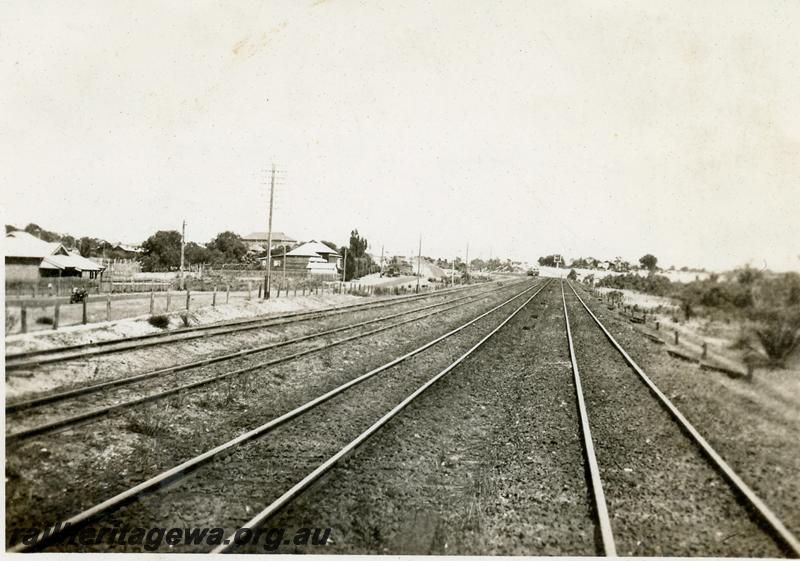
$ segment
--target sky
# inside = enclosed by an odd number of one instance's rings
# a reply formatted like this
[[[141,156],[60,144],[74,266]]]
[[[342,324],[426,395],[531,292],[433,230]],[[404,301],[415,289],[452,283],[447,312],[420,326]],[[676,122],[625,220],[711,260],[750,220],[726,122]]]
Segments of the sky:
[[[22,227],[31,221],[49,230],[137,243],[159,229],[177,229],[187,220],[187,240],[205,242],[224,229],[243,234],[267,228],[270,167],[278,168],[273,227],[299,240],[327,239],[344,245],[354,227],[369,240],[371,252],[413,253],[422,237],[423,255],[463,258],[468,243],[471,257],[506,257],[533,262],[546,253],[636,260],[645,253],[657,255],[660,264],[723,270],[745,264],[777,270],[800,270],[800,3],[794,1],[546,2],[366,2],[321,0],[281,2],[20,1],[3,3],[0,36],[0,174],[3,221]]]

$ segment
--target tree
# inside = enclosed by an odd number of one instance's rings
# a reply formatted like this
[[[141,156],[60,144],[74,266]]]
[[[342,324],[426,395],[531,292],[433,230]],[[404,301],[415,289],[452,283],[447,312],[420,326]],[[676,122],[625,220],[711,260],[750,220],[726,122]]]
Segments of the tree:
[[[210,263],[223,261],[220,254],[194,242],[186,243],[184,251],[186,264]]]
[[[94,239],[87,237],[81,237],[77,243],[79,252],[81,256],[86,257],[90,257],[97,247],[96,242]]]
[[[329,241],[323,240],[322,239],[321,243],[327,246],[331,249],[338,252],[339,251],[339,247],[334,243]]]
[[[486,262],[481,259],[477,258],[474,258],[470,263],[470,269],[474,271],[482,271],[487,268]]]
[[[236,262],[241,262],[247,253],[247,247],[239,235],[229,231],[225,231],[220,233],[205,246],[210,252],[209,256],[215,258],[214,261],[227,263]]]
[[[540,266],[556,267],[556,263],[564,264],[564,258],[559,254],[553,254],[538,258],[538,262]]]
[[[640,258],[639,262],[641,266],[652,272],[656,269],[657,259],[654,255],[648,253]]]
[[[347,257],[344,265],[345,269],[345,280],[350,280],[354,278],[357,269],[359,276],[366,274],[375,268],[371,257],[365,253],[369,245],[367,239],[359,235],[358,230],[355,229],[351,232],[349,245],[347,248]],[[346,247],[341,247],[338,251],[343,255]]]
[[[575,270],[576,269],[571,269],[567,277],[570,280],[576,280],[577,278],[577,274]]]
[[[148,271],[167,271],[180,265],[181,233],[174,230],[160,231],[150,237],[141,245],[144,252],[142,262],[143,270]]]

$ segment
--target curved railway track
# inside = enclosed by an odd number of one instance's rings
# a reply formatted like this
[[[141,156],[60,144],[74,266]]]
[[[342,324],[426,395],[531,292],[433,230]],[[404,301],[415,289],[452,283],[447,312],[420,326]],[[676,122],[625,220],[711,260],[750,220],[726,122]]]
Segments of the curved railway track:
[[[46,530],[31,544],[19,543],[10,545],[9,551],[16,552],[40,549],[64,534],[66,528],[75,529],[106,516],[145,494],[151,493],[170,483],[175,483],[214,459],[262,436],[294,419],[298,418],[356,386],[424,352],[453,337],[516,301],[527,296],[525,300],[467,351],[438,372],[370,426],[283,494],[280,498],[253,518],[252,524],[259,524],[290,501],[350,452],[375,433],[429,387],[452,370],[478,349],[504,326],[547,286],[549,282],[542,282],[525,288],[509,298],[465,323],[411,351],[406,353],[343,384],[264,424],[188,460],[81,512],[64,521],[64,525],[57,530]],[[235,546],[234,542],[228,541],[228,546]],[[214,552],[222,551],[218,547]]]
[[[6,405],[7,427],[22,427],[6,434],[6,444],[13,444],[41,434],[86,423],[129,408],[168,397],[230,378],[304,357],[352,341],[367,337],[464,306],[495,293],[513,289],[516,283],[499,287],[494,287],[443,301],[380,317],[226,354],[81,387],[31,398]],[[419,313],[413,317],[285,355],[242,365],[226,372],[203,375],[203,367],[223,362],[236,361],[246,357],[327,337],[331,335],[364,327]],[[51,417],[53,412],[44,410],[45,406],[64,401],[71,403],[60,417],[37,422],[37,417]],[[151,388],[134,389],[125,387],[149,382],[156,385],[156,390],[141,396]],[[76,405],[89,410],[75,413],[75,400],[80,400]],[[94,394],[117,391],[100,399]],[[179,373],[185,373],[179,380],[173,376]],[[191,373],[190,380],[186,380],[186,371]]]
[[[627,365],[647,388],[649,393],[677,424],[690,443],[699,449],[712,467],[722,476],[736,496],[741,498],[749,512],[755,513],[762,528],[766,530],[784,552],[794,557],[800,557],[800,542],[786,527],[777,516],[755,493],[678,409],[616,340],[607,328],[592,311],[568,281],[568,286],[582,308],[611,345],[621,356]],[[612,518],[605,500],[602,480],[590,430],[590,422],[580,378],[564,288],[562,279],[561,290],[565,324],[575,382],[576,394],[584,440],[584,449],[589,471],[590,489],[595,500],[596,514],[600,531],[602,547],[606,556],[616,556],[616,550]]]
[[[331,307],[318,310],[301,311],[263,317],[243,319],[176,329],[168,332],[160,332],[100,341],[6,354],[6,370],[31,369],[42,365],[125,351],[219,335],[224,335],[322,318],[326,318],[357,311],[378,309],[423,299],[439,297],[480,288],[483,283],[479,283],[427,293],[401,296],[362,303]]]

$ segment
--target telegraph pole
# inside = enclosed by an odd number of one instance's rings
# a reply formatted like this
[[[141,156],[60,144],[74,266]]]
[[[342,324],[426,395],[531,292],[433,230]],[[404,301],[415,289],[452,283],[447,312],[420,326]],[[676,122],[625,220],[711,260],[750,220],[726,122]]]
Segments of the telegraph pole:
[[[265,279],[265,284],[264,299],[267,300],[270,298],[271,284],[271,260],[272,224],[273,204],[274,196],[275,174],[275,166],[273,163],[271,172],[270,195],[268,225],[267,254],[267,271]]]
[[[286,246],[284,242],[283,248],[282,269],[282,284],[284,288],[285,294],[288,295],[288,292],[286,292]]]
[[[384,254],[384,246],[382,245],[381,251],[380,270],[380,275],[382,278],[383,274]]]
[[[469,280],[469,242],[467,242],[466,249],[466,260],[465,264],[466,266],[465,273],[466,271],[466,279]]]
[[[421,267],[421,235],[420,233],[419,242],[418,257],[417,282],[416,291],[418,294],[420,289]]]
[[[185,218],[182,222],[181,248],[180,259],[180,287],[182,291],[185,287],[184,267],[185,245],[185,231],[186,223]]]

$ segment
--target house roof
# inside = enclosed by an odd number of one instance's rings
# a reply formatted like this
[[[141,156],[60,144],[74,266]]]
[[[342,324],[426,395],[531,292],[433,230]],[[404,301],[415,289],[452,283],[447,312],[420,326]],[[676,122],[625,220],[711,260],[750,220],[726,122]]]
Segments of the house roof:
[[[266,242],[268,239],[268,232],[264,231],[262,232],[253,232],[242,237],[243,240],[248,241],[262,241]],[[272,231],[272,242],[294,242],[297,241],[283,232],[277,231]]]
[[[117,249],[128,252],[133,252],[140,253],[144,251],[142,249],[132,244],[128,244],[121,242],[117,242],[113,247],[113,249]]]
[[[14,231],[7,234],[4,245],[5,255],[9,257],[43,258],[58,253],[66,255],[69,254],[60,242],[46,242],[35,236],[23,231]]]
[[[81,271],[103,271],[105,267],[74,253],[67,255],[53,255],[45,257],[40,267],[51,269],[73,269]]]
[[[26,232],[16,231],[8,234],[5,239],[5,255],[9,257],[19,257],[38,258],[43,259],[39,268],[50,269],[63,269],[72,268],[82,271],[100,271],[106,268],[75,253],[71,253],[59,242],[46,242]]]
[[[338,256],[338,252],[332,249],[326,245],[316,241],[312,241],[300,245],[291,251],[287,252],[286,256],[305,256],[310,257],[332,255]]]

